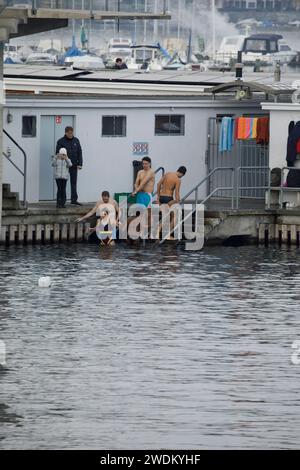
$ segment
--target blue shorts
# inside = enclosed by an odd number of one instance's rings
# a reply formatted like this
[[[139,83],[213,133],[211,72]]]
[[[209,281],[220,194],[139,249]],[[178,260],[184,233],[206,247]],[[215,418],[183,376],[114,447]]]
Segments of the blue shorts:
[[[136,203],[139,204],[144,205],[146,208],[151,207],[152,201],[152,194],[150,193],[142,192],[138,192],[137,195],[136,199]]]

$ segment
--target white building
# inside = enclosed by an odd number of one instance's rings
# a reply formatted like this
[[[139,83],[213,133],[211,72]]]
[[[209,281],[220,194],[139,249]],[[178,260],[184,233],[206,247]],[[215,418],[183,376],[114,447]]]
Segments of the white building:
[[[7,96],[4,112],[4,128],[25,151],[28,159],[27,202],[49,201],[55,199],[55,187],[50,157],[55,153],[56,140],[63,136],[65,125],[73,125],[83,148],[84,167],[79,176],[78,190],[81,202],[91,202],[97,199],[101,190],[107,189],[112,193],[131,192],[133,185],[133,161],[141,159],[142,155],[135,152],[137,143],[143,143],[144,152],[152,158],[153,168],[164,167],[166,171],[174,171],[181,165],[185,165],[189,171],[183,181],[182,193],[188,192],[216,166],[241,165],[240,157],[219,155],[217,151],[217,135],[208,135],[218,133],[218,119],[224,116],[261,115],[261,97],[239,101],[232,95],[219,97],[214,100],[206,90],[212,86],[232,81],[232,74],[204,74],[200,72],[169,72],[141,75],[126,71],[116,74],[96,73],[79,78],[78,73],[52,69],[52,75],[59,74],[51,79],[49,70],[22,68],[10,67],[5,71]],[[13,190],[22,193],[23,179],[11,162],[12,161],[22,168],[23,162],[22,152],[5,136],[4,152],[12,157],[4,160],[4,182],[11,184]],[[264,162],[254,153],[254,159],[247,161],[247,165],[268,165],[267,155]],[[206,189],[203,185],[201,196],[206,196]],[[69,74],[69,79],[62,80],[64,74]]]

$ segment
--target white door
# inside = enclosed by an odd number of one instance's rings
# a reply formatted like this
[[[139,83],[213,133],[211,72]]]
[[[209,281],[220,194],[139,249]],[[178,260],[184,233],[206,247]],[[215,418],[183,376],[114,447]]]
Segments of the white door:
[[[51,201],[56,199],[56,186],[54,178],[54,173],[52,165],[52,156],[55,155],[57,141],[64,136],[66,126],[70,126],[74,127],[74,116],[50,116],[41,116],[41,123],[40,140],[41,144],[40,149],[40,168],[39,175],[40,173],[39,188],[39,201]],[[69,191],[69,184],[68,186],[68,193]]]

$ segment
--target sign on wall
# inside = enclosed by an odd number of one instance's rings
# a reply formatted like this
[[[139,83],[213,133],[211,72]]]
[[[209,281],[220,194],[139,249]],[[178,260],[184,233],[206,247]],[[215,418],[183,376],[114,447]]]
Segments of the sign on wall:
[[[145,142],[135,142],[133,145],[133,155],[136,157],[140,157],[149,156],[149,143]]]
[[[55,119],[56,124],[61,124],[62,122],[62,116],[56,116]]]

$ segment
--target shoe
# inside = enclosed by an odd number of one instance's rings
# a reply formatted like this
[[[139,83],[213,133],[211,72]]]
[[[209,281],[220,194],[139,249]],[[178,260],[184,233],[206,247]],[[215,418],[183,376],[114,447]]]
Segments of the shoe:
[[[72,205],[82,206],[82,204],[76,201],[75,202],[71,202]]]
[[[65,205],[61,205],[60,208],[65,209],[67,207]]]

